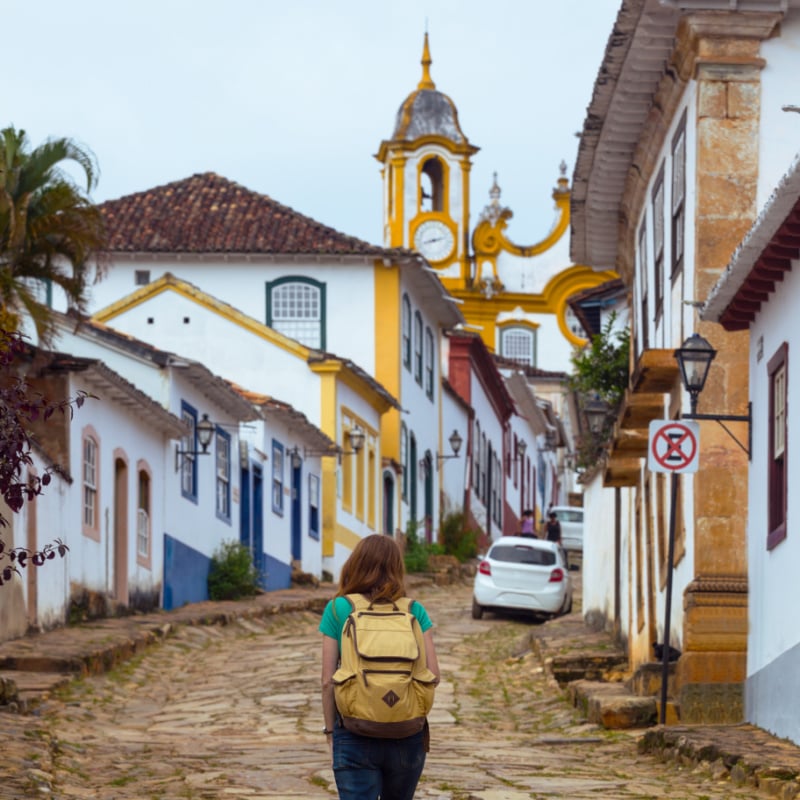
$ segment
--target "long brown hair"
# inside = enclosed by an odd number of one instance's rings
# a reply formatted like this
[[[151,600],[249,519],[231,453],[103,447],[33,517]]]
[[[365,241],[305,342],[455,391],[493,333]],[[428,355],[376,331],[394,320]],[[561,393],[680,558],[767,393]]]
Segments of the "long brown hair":
[[[395,600],[405,595],[404,577],[405,573],[404,561],[399,547],[393,538],[384,534],[372,534],[360,540],[343,566],[340,575],[338,597],[353,593],[360,593],[372,600]]]

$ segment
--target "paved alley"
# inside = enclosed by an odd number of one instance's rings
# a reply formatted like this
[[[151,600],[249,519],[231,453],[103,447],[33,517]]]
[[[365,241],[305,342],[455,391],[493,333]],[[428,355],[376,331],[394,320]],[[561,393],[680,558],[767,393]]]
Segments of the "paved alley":
[[[13,741],[25,744],[7,750],[0,771],[0,797],[31,797],[171,800],[179,798],[273,798],[305,800],[336,797],[324,736],[319,695],[319,616],[312,612],[296,612],[257,620],[240,620],[228,626],[182,627],[175,635],[110,673],[72,683],[33,716],[6,715],[3,731],[17,725]],[[684,769],[637,752],[637,733],[608,732],[583,723],[528,647],[530,621],[488,614],[478,622],[469,613],[470,585],[420,588],[416,593],[437,623],[437,646],[444,675],[432,718],[432,748],[417,796],[420,800],[520,800],[532,798],[680,798],[692,800],[753,797],[753,791],[693,767]],[[27,760],[27,769],[16,769],[14,758]]]

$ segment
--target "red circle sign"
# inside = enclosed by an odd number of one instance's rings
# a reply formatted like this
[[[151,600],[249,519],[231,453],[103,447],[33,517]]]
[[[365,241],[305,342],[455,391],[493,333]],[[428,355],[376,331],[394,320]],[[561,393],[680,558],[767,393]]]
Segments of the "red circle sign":
[[[655,461],[662,469],[673,472],[686,471],[691,467],[697,454],[697,439],[693,431],[684,424],[677,422],[673,422],[664,425],[655,431],[652,437],[651,452]]]

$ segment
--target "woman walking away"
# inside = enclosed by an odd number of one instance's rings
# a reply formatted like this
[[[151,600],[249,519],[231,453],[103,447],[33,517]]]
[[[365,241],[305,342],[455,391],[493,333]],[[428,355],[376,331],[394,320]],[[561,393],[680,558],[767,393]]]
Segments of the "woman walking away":
[[[337,595],[326,605],[319,628],[322,634],[322,700],[325,736],[332,749],[332,765],[340,800],[412,800],[424,766],[429,739],[426,715],[433,700],[433,688],[439,681],[440,673],[434,646],[431,621],[423,605],[405,597],[403,557],[396,542],[387,535],[373,533],[360,541],[342,567]],[[356,669],[356,660],[375,658],[368,683],[362,680],[363,669]],[[397,658],[400,668],[388,662]]]

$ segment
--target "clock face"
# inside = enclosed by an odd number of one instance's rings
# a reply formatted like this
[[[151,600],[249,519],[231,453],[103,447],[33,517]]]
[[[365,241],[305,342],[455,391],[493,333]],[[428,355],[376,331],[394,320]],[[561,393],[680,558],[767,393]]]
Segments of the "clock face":
[[[454,237],[452,231],[445,223],[438,220],[430,220],[418,225],[414,237],[414,246],[424,257],[433,262],[442,261],[452,253],[454,245]]]

